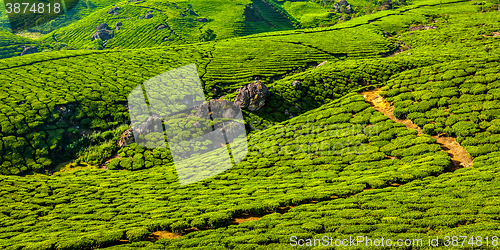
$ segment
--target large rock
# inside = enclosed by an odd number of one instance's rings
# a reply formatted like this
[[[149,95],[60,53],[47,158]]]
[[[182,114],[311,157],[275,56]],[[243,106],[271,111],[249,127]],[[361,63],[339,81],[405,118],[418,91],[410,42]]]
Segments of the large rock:
[[[102,41],[106,41],[113,38],[114,37],[114,33],[109,26],[105,23],[101,24],[100,23],[96,29],[96,31],[92,36],[92,41],[96,40],[97,39],[101,39]]]
[[[266,98],[270,96],[270,93],[267,87],[261,81],[257,80],[249,84],[238,89],[238,94],[234,103],[238,106],[243,109],[247,109],[251,111],[259,110],[261,108],[265,105]]]
[[[346,0],[341,0],[340,2],[339,0],[339,5],[344,6],[350,5],[349,4]]]
[[[22,50],[21,56],[29,54],[37,53],[38,51],[37,47],[33,46],[29,47],[24,47],[23,52]]]
[[[202,22],[208,22],[208,19],[204,18],[200,18],[195,21]]]
[[[109,9],[107,13],[110,14],[116,15],[118,14],[118,10],[122,9],[119,7],[114,7],[110,9]]]
[[[102,23],[98,25],[96,29],[96,31],[103,30],[111,30],[111,29],[106,23]]]
[[[153,14],[149,13],[147,14],[146,14],[144,18],[147,19],[149,19],[153,17]]]

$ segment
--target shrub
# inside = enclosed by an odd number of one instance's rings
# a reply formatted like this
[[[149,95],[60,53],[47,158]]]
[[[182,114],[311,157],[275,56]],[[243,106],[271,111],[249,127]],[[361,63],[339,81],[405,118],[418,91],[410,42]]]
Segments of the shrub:
[[[126,158],[121,158],[120,161],[120,165],[122,168],[132,170],[132,158],[128,157],[124,157]]]
[[[435,133],[434,128],[435,128],[434,124],[427,124],[423,126],[423,133],[429,134],[430,135],[434,135]]]
[[[133,229],[126,232],[127,239],[132,242],[137,242],[143,240],[146,236],[150,234],[149,230],[148,229],[144,227],[140,227],[140,228]]]

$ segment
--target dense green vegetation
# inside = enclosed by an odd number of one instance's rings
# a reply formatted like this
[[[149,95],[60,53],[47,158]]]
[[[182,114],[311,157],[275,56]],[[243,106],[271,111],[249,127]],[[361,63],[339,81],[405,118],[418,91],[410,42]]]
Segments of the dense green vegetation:
[[[63,173],[48,177],[2,177],[2,204],[9,210],[3,210],[1,246],[38,248],[42,246],[66,249],[112,244],[123,238],[132,241],[141,240],[153,230],[181,231],[190,227],[219,227],[228,225],[230,218],[244,212],[260,214],[275,210],[282,206],[297,205],[315,200],[330,200],[332,196],[347,197],[368,188],[379,188],[388,186],[392,183],[402,183],[442,172],[449,164],[449,156],[440,151],[434,139],[428,136],[416,137],[416,132],[394,122],[372,108],[358,95],[350,95],[332,103],[249,137],[250,146],[248,158],[223,174],[185,187],[180,187],[172,165],[157,163],[153,169],[133,172],[119,171],[93,170]],[[140,154],[162,162],[163,155],[139,153],[136,149],[134,159]],[[25,233],[20,232],[22,226],[37,224]],[[20,202],[25,203],[21,210],[14,209]],[[399,158],[390,160],[387,155]],[[128,150],[123,156],[129,155]]]
[[[3,98],[0,119],[2,137],[19,142],[15,145],[9,146],[2,149],[6,156],[2,163],[1,171],[5,174],[15,174],[28,170],[43,170],[54,166],[61,161],[66,160],[66,147],[78,138],[77,134],[83,129],[104,130],[118,126],[128,120],[128,112],[124,106],[128,93],[138,84],[154,76],[174,68],[196,62],[208,97],[214,97],[213,89],[217,88],[226,93],[230,93],[257,76],[268,82],[328,59],[334,61],[338,58],[365,58],[376,57],[391,50],[390,44],[378,33],[370,29],[357,28],[348,30],[328,30],[322,34],[332,38],[315,45],[313,41],[319,37],[318,33],[302,34],[290,33],[283,36],[264,38],[259,36],[219,42],[215,44],[208,43],[178,47],[135,50],[70,51],[47,52],[20,59],[16,58],[5,60],[1,83]],[[309,110],[327,102],[321,102],[300,109]],[[338,97],[337,93],[347,93],[345,89],[327,96],[331,99]],[[369,42],[359,39],[361,35],[371,38]],[[278,49],[286,51],[279,54],[273,53]],[[88,72],[102,72],[102,74],[88,74]],[[75,63],[80,67],[74,68]]]
[[[498,6],[492,2],[479,6],[470,1],[415,0],[410,5],[360,16],[362,8],[354,2],[354,19],[328,27],[315,27],[345,15],[328,11],[331,1],[180,1],[147,1],[103,3],[84,12],[80,2],[73,17],[57,23],[57,28],[40,40],[25,39],[2,30],[0,44],[6,58],[18,54],[20,45],[55,46],[66,43],[72,48],[93,48],[92,34],[98,24],[105,22],[114,30],[116,21],[123,23],[103,50],[60,50],[0,60],[0,248],[5,249],[224,249],[281,249],[289,247],[291,235],[306,238],[364,236],[376,238],[422,238],[460,235],[490,237],[498,235],[498,180],[500,138],[499,107],[500,72],[498,51],[500,28]],[[271,95],[262,109],[254,112],[244,111],[249,149],[246,157],[232,168],[214,176],[204,164],[209,162],[214,170],[223,162],[217,162],[220,151],[206,152],[201,162],[190,163],[210,178],[182,187],[169,149],[147,149],[135,143],[122,147],[116,145],[123,132],[130,127],[126,96],[139,84],[159,74],[192,63],[196,63],[207,98],[235,99],[235,90],[258,77],[269,87]],[[356,92],[382,86],[382,94],[394,107],[396,118],[407,118],[424,130],[422,135],[378,112]],[[473,167],[453,170],[449,156],[432,136],[454,137],[474,159]],[[89,164],[97,169],[49,173],[59,164],[69,162],[77,166]],[[147,241],[152,232],[165,231],[183,234],[182,238]],[[238,224],[232,220],[247,215],[263,218]],[[113,5],[121,7],[118,15],[106,14]],[[372,1],[369,6],[386,6],[383,2]],[[66,24],[91,12],[89,16],[71,24]],[[145,18],[150,10],[153,18]]]
[[[462,144],[470,154],[483,162],[491,158],[487,164],[491,164],[493,159],[498,159],[496,155],[498,150],[499,126],[498,121],[499,107],[498,98],[500,69],[498,65],[498,57],[485,58],[456,61],[454,63],[440,64],[404,72],[389,81],[384,94],[395,106],[394,114],[401,118],[406,117],[422,128],[427,133],[433,135],[443,133],[457,138],[458,142]]]

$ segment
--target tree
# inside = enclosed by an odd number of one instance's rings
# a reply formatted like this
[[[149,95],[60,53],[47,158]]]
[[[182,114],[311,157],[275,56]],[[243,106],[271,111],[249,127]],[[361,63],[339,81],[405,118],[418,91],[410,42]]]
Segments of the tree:
[[[86,5],[89,10],[92,6],[92,2],[90,0],[86,0]]]
[[[94,39],[94,44],[92,45],[94,45],[93,49],[99,50],[103,50],[104,49],[104,45],[103,41],[99,38],[95,40]]]
[[[487,45],[484,47],[484,51],[487,53],[487,57],[489,57],[489,53],[492,49],[491,45]]]
[[[215,39],[216,37],[216,35],[213,30],[209,29],[208,29],[203,32],[202,33],[200,36],[200,41],[204,42],[209,41],[211,41]]]
[[[445,27],[445,35],[447,32],[447,26],[449,18],[449,15],[447,14],[443,16],[443,18],[445,21],[446,22]]]

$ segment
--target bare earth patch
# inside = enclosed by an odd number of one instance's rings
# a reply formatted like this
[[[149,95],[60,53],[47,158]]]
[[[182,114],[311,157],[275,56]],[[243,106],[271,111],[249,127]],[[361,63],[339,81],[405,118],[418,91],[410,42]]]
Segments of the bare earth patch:
[[[181,234],[169,232],[167,231],[156,231],[158,232],[154,232],[147,237],[146,240],[153,242],[155,242],[160,239],[165,239],[163,238],[171,239],[183,237]]]
[[[243,213],[242,215],[236,218],[233,218],[230,222],[230,224],[234,224],[233,225],[242,223],[248,221],[253,221],[258,220],[263,217],[261,216],[253,216],[246,213]]]
[[[451,156],[452,160],[452,165],[448,171],[454,171],[460,168],[468,167],[472,167],[473,159],[465,149],[452,137],[442,137],[439,135],[433,137],[441,147],[441,150],[447,152]],[[380,95],[381,89],[376,89],[374,90],[366,91],[361,93],[367,102],[373,107],[377,110],[381,112],[395,122],[404,124],[408,129],[414,129],[418,131],[418,135],[423,134],[421,128],[420,128],[410,120],[406,119],[405,120],[401,120],[397,118],[393,115],[394,107]]]
[[[453,171],[460,168],[467,167],[472,167],[473,161],[471,157],[467,151],[452,137],[443,137],[433,136],[437,141],[437,143],[441,145],[442,150],[448,153],[452,157],[452,161],[454,168],[449,170]]]
[[[419,135],[422,134],[422,130],[415,124],[410,120],[406,119],[405,120],[401,120],[397,118],[393,115],[394,107],[381,96],[380,95],[381,90],[380,89],[376,89],[374,90],[367,91],[361,93],[367,102],[373,107],[377,110],[381,112],[395,122],[404,124],[408,129],[413,129],[417,130]]]
[[[500,32],[491,32],[491,35],[489,35],[483,34],[484,37],[496,37],[500,36]]]

